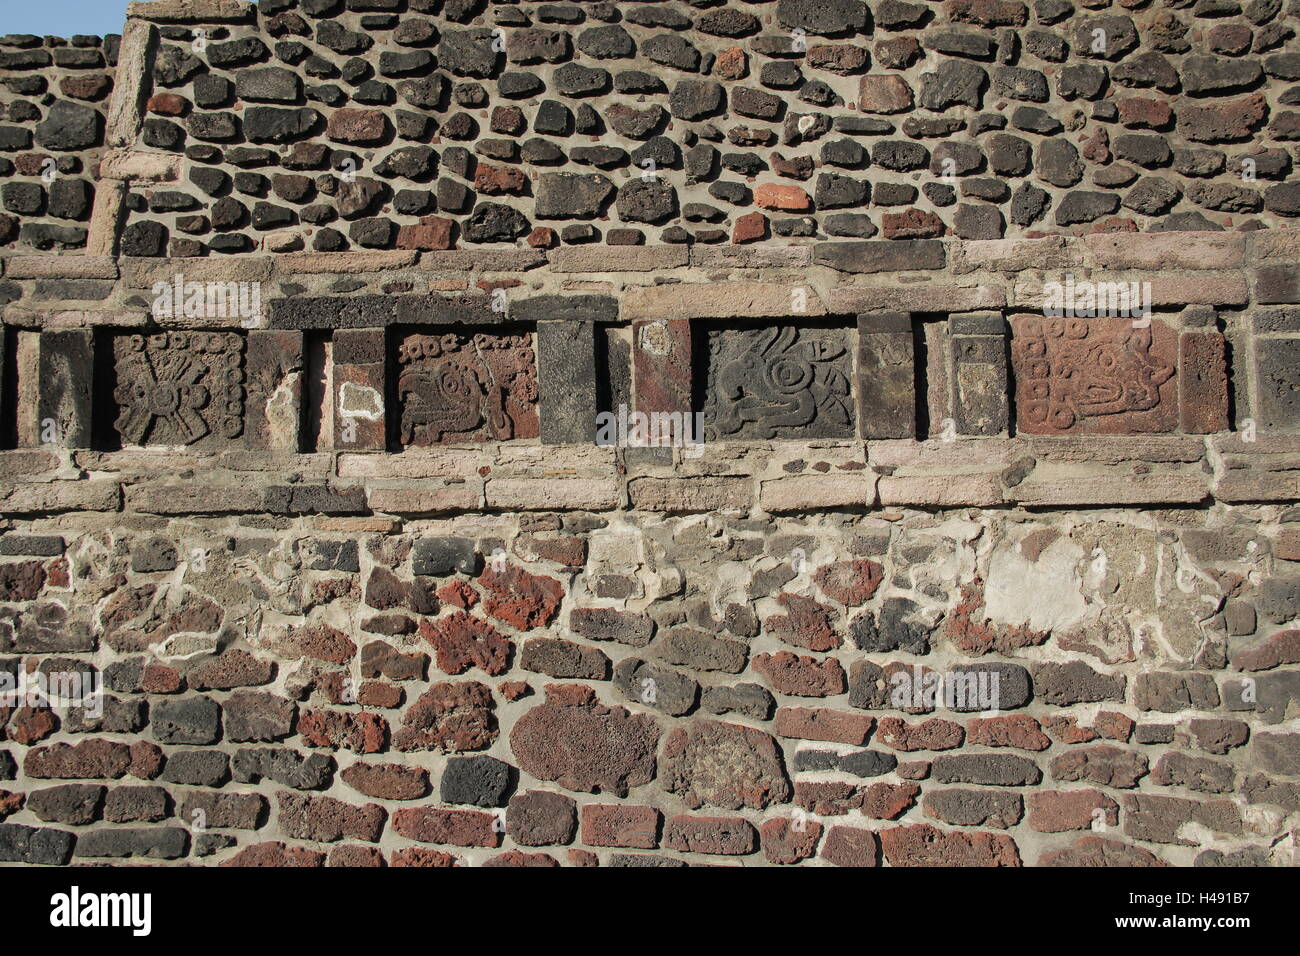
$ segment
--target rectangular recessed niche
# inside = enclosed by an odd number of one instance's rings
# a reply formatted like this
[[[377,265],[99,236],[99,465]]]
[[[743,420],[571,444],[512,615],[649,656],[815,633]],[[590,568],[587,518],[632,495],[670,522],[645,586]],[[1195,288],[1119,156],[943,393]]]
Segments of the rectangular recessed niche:
[[[428,332],[398,329],[394,335],[393,387],[396,400],[396,443],[401,447],[538,438],[539,433],[538,384],[533,331],[525,328]]]
[[[851,345],[857,330],[831,324],[762,326],[700,324],[703,380],[701,407],[706,440],[853,438],[855,434],[854,407],[851,380],[853,365]]]
[[[109,380],[104,391],[111,393],[111,432],[122,446],[204,447],[224,444],[240,438],[245,428],[245,339],[241,333],[225,331],[169,331],[150,334],[113,334],[108,336]]]

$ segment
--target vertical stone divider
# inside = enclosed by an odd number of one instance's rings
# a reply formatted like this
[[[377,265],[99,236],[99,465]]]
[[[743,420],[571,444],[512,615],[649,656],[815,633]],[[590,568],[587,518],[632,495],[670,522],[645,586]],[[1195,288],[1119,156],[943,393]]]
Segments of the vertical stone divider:
[[[385,451],[387,447],[386,400],[387,332],[382,328],[336,330],[332,335],[330,380],[333,430],[332,447],[337,450],[364,451]]]
[[[53,332],[24,333],[19,353],[20,381],[18,442],[21,446],[39,447],[89,448],[92,435],[92,389],[94,377],[94,340],[92,330],[76,329]]]
[[[151,23],[129,16],[123,31],[113,89],[109,100],[105,132],[105,143],[109,151],[131,150],[142,126],[145,99],[152,86],[152,67],[157,45],[157,30]],[[86,255],[116,256],[128,179],[107,171],[119,164],[107,162],[96,174],[94,202],[88,227]]]
[[[688,319],[638,321],[633,323],[633,383],[635,411],[688,412],[693,410],[692,325]]]
[[[1253,386],[1249,413],[1258,427],[1274,429],[1300,429],[1300,395],[1295,384],[1297,372],[1300,367],[1300,307],[1281,309],[1256,309],[1251,318],[1250,354]]]
[[[247,391],[248,395],[244,434],[246,444],[252,448],[276,452],[295,453],[302,449],[306,368],[304,334],[300,331],[268,330],[253,330],[248,333],[246,352]]]
[[[1007,323],[1000,312],[951,313],[948,326],[951,348],[951,379],[953,387],[953,417],[957,433],[963,435],[989,436],[1007,433],[1009,426],[1009,408],[1007,346]]]
[[[1210,306],[1191,306],[1182,313],[1182,330],[1179,336],[1178,378],[1180,430],[1189,434],[1210,434],[1228,429],[1229,413],[1229,385],[1225,336],[1218,331],[1218,313]]]
[[[856,401],[860,437],[864,439],[892,439],[915,438],[917,432],[915,355],[911,315],[896,310],[861,314],[857,318]]]
[[[598,409],[598,389],[595,347],[595,327],[593,322],[582,320],[553,320],[539,322],[536,327],[541,439],[543,444],[592,443],[595,437],[595,422]]]

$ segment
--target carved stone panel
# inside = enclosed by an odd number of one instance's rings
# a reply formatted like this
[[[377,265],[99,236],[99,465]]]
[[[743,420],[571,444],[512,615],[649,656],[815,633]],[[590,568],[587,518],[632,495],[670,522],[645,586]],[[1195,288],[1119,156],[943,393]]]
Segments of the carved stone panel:
[[[244,339],[239,332],[170,331],[149,335],[130,334],[113,337],[113,352],[116,383],[113,396],[118,408],[114,426],[124,444],[180,446],[219,444],[240,437],[245,426]]]
[[[402,446],[534,438],[539,434],[537,372],[532,333],[503,334],[450,332],[437,334],[406,334],[399,340],[397,396],[399,405],[398,438]]]
[[[851,329],[844,327],[798,327],[791,325],[756,327],[711,327],[706,332],[708,362],[703,407],[706,440],[852,438],[855,434],[851,386],[852,358],[849,350]]]
[[[1057,318],[1032,315],[1013,316],[1012,356],[1016,379],[1016,399],[1019,431],[1037,434],[1126,434],[1175,431],[1179,422],[1177,381],[1178,345],[1176,333],[1161,321],[1124,318]]]

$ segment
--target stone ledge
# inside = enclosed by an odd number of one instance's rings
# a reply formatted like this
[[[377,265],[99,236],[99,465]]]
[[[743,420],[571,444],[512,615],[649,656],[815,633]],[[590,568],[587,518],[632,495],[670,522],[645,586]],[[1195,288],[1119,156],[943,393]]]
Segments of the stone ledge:
[[[195,23],[222,22],[241,22],[253,19],[254,5],[246,0],[150,0],[146,2],[134,0],[127,7],[127,17],[167,23],[172,22]]]
[[[119,275],[117,262],[110,256],[73,255],[23,255],[8,257],[5,262],[5,276],[11,279],[43,279],[48,278],[71,279],[116,279]]]

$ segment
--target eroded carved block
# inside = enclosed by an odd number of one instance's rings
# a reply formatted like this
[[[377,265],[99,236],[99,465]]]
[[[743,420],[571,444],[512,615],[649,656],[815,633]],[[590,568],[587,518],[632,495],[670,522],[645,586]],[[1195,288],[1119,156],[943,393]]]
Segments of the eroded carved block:
[[[1161,321],[1126,318],[1059,318],[1023,315],[1012,318],[1012,358],[1015,371],[1018,426],[1022,432],[1041,434],[1119,434],[1175,431],[1179,423],[1177,380],[1178,342],[1176,333]]]
[[[399,441],[404,446],[470,441],[494,441],[537,437],[539,432],[537,371],[531,332],[508,334],[478,333],[407,334],[399,341],[398,354]]]
[[[198,444],[217,444],[240,437],[243,432],[245,411],[244,370],[244,339],[240,333],[224,332],[173,331],[149,335],[118,335],[112,340],[116,383],[113,395],[119,409],[114,425],[124,444],[188,446]]]
[[[854,438],[853,403],[849,379],[852,369],[848,327],[798,327],[789,325],[754,328],[709,328],[705,333],[708,344],[708,368],[703,409],[706,440],[840,438]]]

